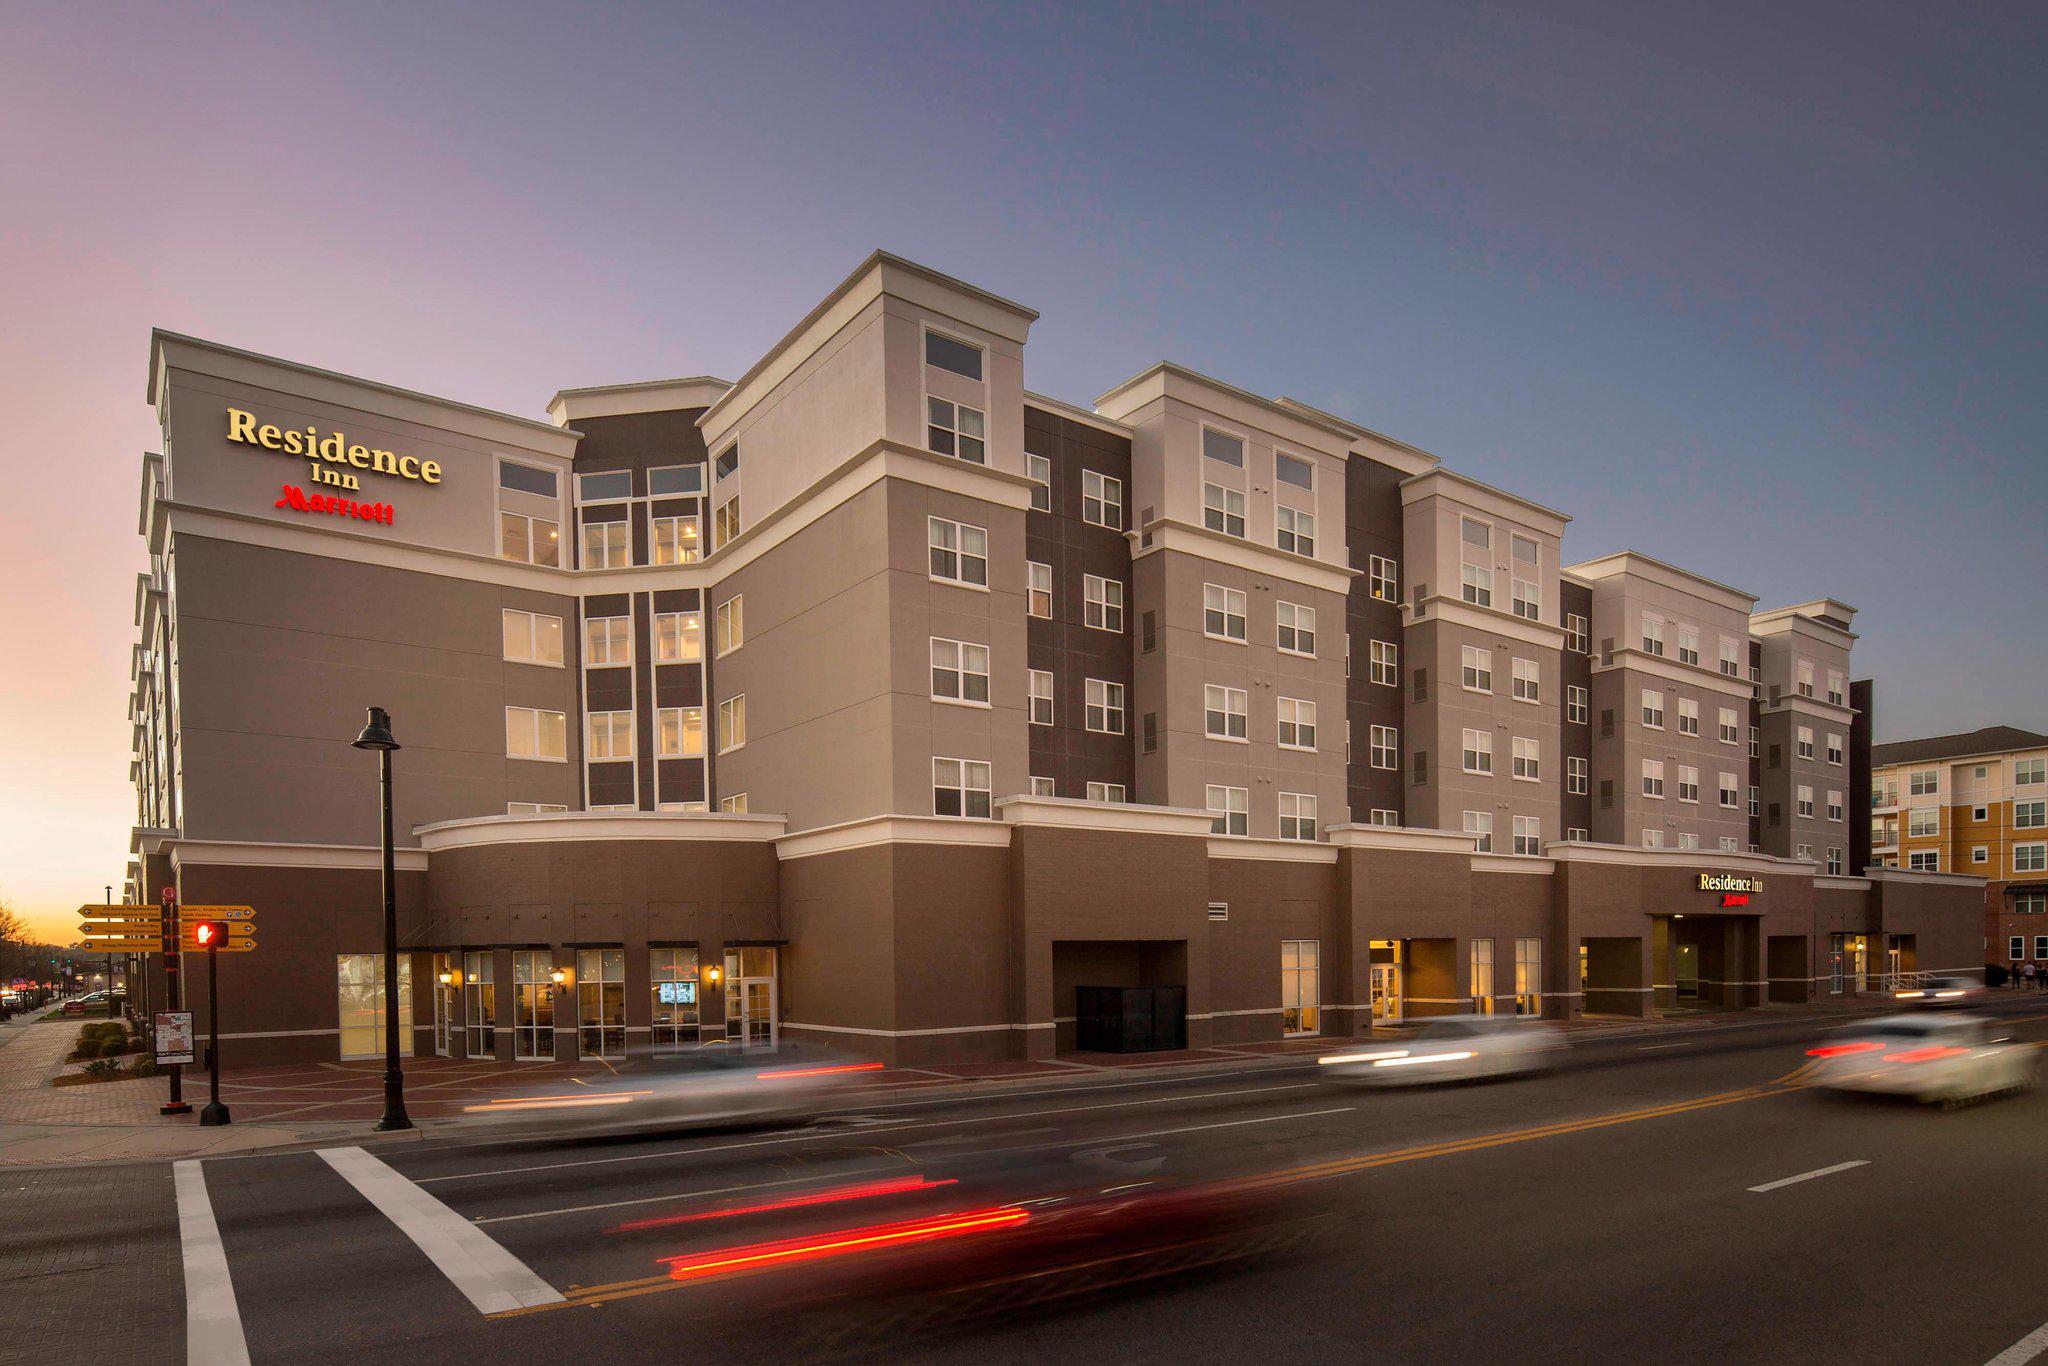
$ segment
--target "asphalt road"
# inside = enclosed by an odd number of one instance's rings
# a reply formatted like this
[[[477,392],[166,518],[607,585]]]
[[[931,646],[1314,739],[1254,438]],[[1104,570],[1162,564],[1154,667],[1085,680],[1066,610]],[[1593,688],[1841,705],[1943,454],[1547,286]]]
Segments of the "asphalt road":
[[[94,1361],[144,1360],[221,1361],[237,1325],[255,1362],[643,1362],[710,1355],[723,1362],[842,1359],[960,1362],[1199,1362],[1273,1353],[1288,1361],[1699,1361],[1990,1362],[2048,1321],[2048,1258],[2040,1231],[2048,1090],[1953,1111],[1833,1098],[1797,1085],[1818,1021],[1763,1017],[1696,1033],[1654,1033],[1581,1045],[1558,1073],[1495,1083],[1368,1092],[1326,1086],[1300,1062],[1254,1064],[1194,1081],[1155,1077],[1028,1088],[997,1098],[891,1097],[802,1129],[539,1143],[448,1141],[374,1147],[374,1159],[312,1152],[213,1160],[188,1167],[183,1237],[175,1179],[165,1166],[38,1174],[0,1259],[0,1359],[36,1360],[50,1324],[99,1325]],[[677,1282],[660,1259],[997,1206],[1072,1186],[1129,1187],[1164,1178],[1303,1170],[1315,1239],[1217,1266],[1194,1266],[1051,1304],[1003,1291],[969,1317],[901,1315],[903,1300],[807,1302],[826,1282],[817,1263],[742,1277]],[[187,1282],[210,1265],[191,1195],[202,1179],[236,1312],[215,1323],[186,1315]],[[2000,1002],[2019,1038],[2048,1041],[2048,1002]],[[52,1270],[79,1244],[123,1250],[82,1270]],[[859,1201],[793,1205],[820,1192],[870,1192]],[[68,1223],[40,1220],[28,1205],[75,1210]],[[1751,1187],[1861,1162],[1761,1193]],[[227,1294],[209,1285],[200,1300],[218,1314]],[[155,1274],[105,1274],[117,1261]]]

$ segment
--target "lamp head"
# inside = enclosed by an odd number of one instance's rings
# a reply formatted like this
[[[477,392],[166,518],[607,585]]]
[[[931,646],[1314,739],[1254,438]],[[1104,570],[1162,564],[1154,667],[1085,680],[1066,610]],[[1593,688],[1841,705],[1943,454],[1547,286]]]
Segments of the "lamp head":
[[[352,742],[352,746],[361,749],[388,752],[402,748],[392,735],[389,716],[382,707],[369,707],[366,724],[357,738]]]

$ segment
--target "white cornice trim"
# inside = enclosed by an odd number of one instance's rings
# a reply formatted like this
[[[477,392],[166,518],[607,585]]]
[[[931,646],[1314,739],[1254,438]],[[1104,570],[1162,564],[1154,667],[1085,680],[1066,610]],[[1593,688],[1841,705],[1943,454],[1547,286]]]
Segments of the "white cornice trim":
[[[1459,832],[1416,827],[1400,827],[1348,824],[1325,827],[1329,843],[1337,848],[1452,853],[1476,855],[1476,837]]]
[[[1482,872],[1550,876],[1555,870],[1555,861],[1549,858],[1489,853],[1474,853],[1471,857],[1471,867],[1474,872]]]
[[[1211,813],[1185,808],[1119,803],[1100,803],[1068,798],[1018,796],[1004,798],[994,803],[998,818],[1012,825],[1091,829],[1122,832],[1209,837],[1213,822]]]
[[[1171,398],[1211,412],[1216,410],[1185,393],[1187,388],[1208,396],[1225,398],[1250,407],[1268,417],[1284,418],[1295,430],[1267,427],[1268,433],[1292,441],[1303,441],[1302,427],[1317,433],[1329,447],[1328,437],[1336,437],[1348,444],[1353,434],[1333,418],[1301,405],[1290,405],[1267,398],[1174,362],[1161,360],[1096,398],[1095,407],[1099,410],[1133,412],[1158,399]],[[1176,383],[1184,389],[1176,393]]]
[[[1400,486],[1403,507],[1434,497],[1444,497],[1463,506],[1472,507],[1530,525],[1555,537],[1563,537],[1565,525],[1572,519],[1569,515],[1446,468],[1439,467],[1403,480]]]
[[[1815,889],[1859,891],[1868,891],[1872,885],[1867,877],[1833,876],[1822,875],[1814,878]]]
[[[276,843],[243,843],[171,839],[166,840],[174,870],[186,865],[205,866],[304,867],[357,870],[381,870],[382,855],[379,847]],[[428,867],[428,853],[425,849],[401,848],[394,850],[395,867],[400,871],[424,872]]]
[[[1342,595],[1347,593],[1359,571],[1322,562],[1176,520],[1158,519],[1141,529],[1125,533],[1133,562],[1166,550]],[[1151,546],[1141,546],[1146,534],[1152,537]]]
[[[1549,649],[1561,650],[1567,637],[1562,627],[1526,619],[1495,608],[1483,608],[1454,597],[1432,594],[1424,599],[1420,610],[1412,603],[1402,603],[1403,628],[1414,628],[1434,622],[1443,622]]]
[[[782,861],[894,844],[931,844],[968,847],[1008,847],[1012,830],[1003,823],[977,818],[899,815],[881,815],[785,835],[776,840],[776,856]]]
[[[1730,869],[1780,875],[1815,875],[1819,866],[1815,861],[1785,858],[1769,855],[1702,850],[1658,849],[1587,842],[1557,841],[1545,844],[1546,855],[1557,864],[1583,863],[1658,868],[1683,867],[1710,872]]]
[[[1616,661],[1612,663],[1594,663],[1590,672],[1595,675],[1617,672],[1646,674],[1676,685],[1699,687],[1746,703],[1756,700],[1756,687],[1744,679],[1730,677],[1714,669],[1684,664],[1676,660],[1643,652],[1637,647],[1617,647],[1612,653]]]
[[[1789,634],[1805,635],[1820,643],[1849,651],[1858,637],[1855,632],[1832,626],[1790,607],[1750,615],[1750,630],[1753,635],[1767,637]]]
[[[1565,571],[1589,582],[1627,576],[1683,592],[1748,617],[1754,611],[1757,600],[1755,595],[1633,550],[1624,550],[1565,567]]]
[[[1790,712],[1809,716],[1817,720],[1850,724],[1857,712],[1850,707],[1831,704],[1817,697],[1808,698],[1795,692],[1781,695],[1777,703],[1759,702],[1759,714],[1768,715]]]
[[[474,817],[432,823],[413,827],[425,853],[515,843],[666,840],[683,841],[769,842],[782,837],[787,825],[782,816],[722,813],[623,812],[611,813],[568,812]]]
[[[1407,475],[1424,473],[1441,465],[1440,458],[1412,444],[1369,428],[1296,399],[1283,395],[1276,401],[1280,407],[1303,414],[1350,435],[1354,442],[1350,453],[1378,461]]]
[[[1292,862],[1335,865],[1341,857],[1336,847],[1322,842],[1210,835],[1207,846],[1209,858],[1249,861]]]
[[[1951,885],[1971,886],[1981,888],[1986,885],[1988,879],[1961,873],[1876,867],[1865,868],[1863,877],[1873,883],[1895,882],[1904,883],[1924,882]]]

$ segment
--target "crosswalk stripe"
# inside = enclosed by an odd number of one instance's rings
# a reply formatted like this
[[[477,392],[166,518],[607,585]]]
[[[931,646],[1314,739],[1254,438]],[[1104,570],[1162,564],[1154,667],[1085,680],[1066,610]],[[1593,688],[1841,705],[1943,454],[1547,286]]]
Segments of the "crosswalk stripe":
[[[480,1313],[489,1314],[562,1302],[565,1297],[495,1241],[430,1194],[360,1147],[321,1149],[318,1155],[412,1240]]]
[[[187,1366],[249,1366],[250,1359],[223,1245],[206,1186],[201,1161],[183,1160],[174,1163],[174,1185],[186,1292]]]

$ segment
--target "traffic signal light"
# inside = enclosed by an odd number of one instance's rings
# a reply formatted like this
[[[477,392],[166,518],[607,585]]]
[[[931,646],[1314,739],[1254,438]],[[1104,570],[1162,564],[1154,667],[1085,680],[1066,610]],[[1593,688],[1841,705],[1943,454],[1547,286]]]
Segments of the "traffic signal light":
[[[193,924],[193,936],[198,948],[211,948],[224,941],[228,931],[224,921],[201,921]]]

